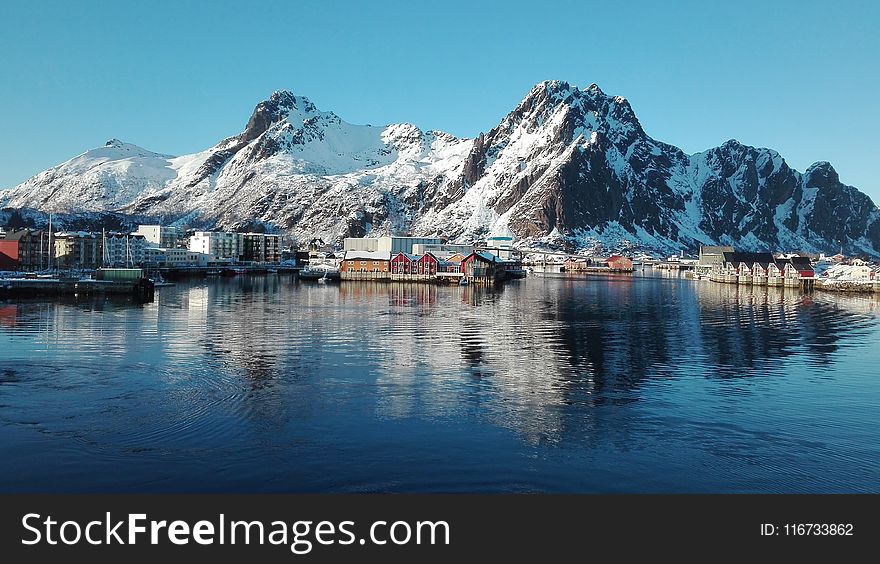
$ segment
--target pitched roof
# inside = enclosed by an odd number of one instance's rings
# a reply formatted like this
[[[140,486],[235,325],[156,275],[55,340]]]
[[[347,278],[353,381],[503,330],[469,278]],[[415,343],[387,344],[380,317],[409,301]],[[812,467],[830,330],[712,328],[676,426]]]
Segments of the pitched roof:
[[[476,252],[475,255],[485,261],[493,263],[502,262],[502,259],[496,255],[483,251],[479,252]]]
[[[784,269],[786,264],[791,264],[796,270],[812,270],[813,268],[812,263],[809,257],[794,256],[796,257],[793,257],[781,259],[776,259],[777,266],[781,269]]]
[[[38,236],[42,230],[26,228],[24,229],[8,232],[6,233],[5,238],[7,240],[19,240],[24,237],[28,235],[34,235]]]
[[[729,262],[734,264],[743,263],[751,264],[756,263],[769,263],[774,262],[774,258],[772,254],[768,252],[757,253],[743,252],[723,252],[724,261]]]
[[[420,257],[421,256],[417,255],[400,251],[392,256],[396,257],[402,255],[408,260],[412,262],[418,261]]]

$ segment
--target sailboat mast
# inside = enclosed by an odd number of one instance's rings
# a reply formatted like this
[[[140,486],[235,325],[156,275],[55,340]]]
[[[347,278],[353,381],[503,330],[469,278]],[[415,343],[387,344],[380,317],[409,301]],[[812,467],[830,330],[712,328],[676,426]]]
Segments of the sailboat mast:
[[[53,250],[52,235],[52,215],[50,212],[49,219],[49,224],[48,229],[49,227],[48,240],[48,256],[47,260],[48,264],[48,270],[52,270],[52,259],[54,254]]]

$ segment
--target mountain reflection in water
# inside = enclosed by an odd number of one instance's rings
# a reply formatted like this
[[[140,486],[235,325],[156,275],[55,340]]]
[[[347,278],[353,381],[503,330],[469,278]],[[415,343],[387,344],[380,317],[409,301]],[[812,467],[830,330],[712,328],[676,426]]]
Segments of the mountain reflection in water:
[[[880,434],[874,420],[880,400],[877,298],[691,282],[672,275],[636,275],[607,277],[531,278],[499,288],[361,283],[326,285],[299,283],[286,276],[242,277],[161,288],[154,303],[143,305],[113,300],[0,302],[0,456],[0,491],[373,491],[876,492],[880,466]]]

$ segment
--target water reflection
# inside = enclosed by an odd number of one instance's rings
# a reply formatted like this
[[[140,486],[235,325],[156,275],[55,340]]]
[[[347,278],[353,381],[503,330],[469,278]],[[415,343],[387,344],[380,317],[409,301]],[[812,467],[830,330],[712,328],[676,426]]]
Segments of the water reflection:
[[[82,475],[66,468],[69,489],[88,488],[102,464],[126,464],[136,469],[112,487],[140,489],[204,488],[325,490],[440,489],[689,491],[693,487],[722,491],[755,487],[754,477],[803,463],[802,457],[843,453],[857,460],[855,473],[836,482],[843,491],[859,490],[877,465],[875,430],[867,428],[864,405],[880,398],[868,355],[851,358],[846,352],[872,346],[877,337],[877,298],[826,294],[807,296],[788,290],[690,282],[666,275],[530,279],[499,288],[363,283],[328,285],[300,283],[286,276],[242,277],[161,288],[154,303],[142,305],[109,300],[0,303],[0,421],[9,435],[0,439],[0,456],[16,448],[30,471],[40,467],[40,449],[61,448],[73,466],[92,467]],[[813,443],[804,443],[797,431],[814,420],[796,421],[789,415],[812,409],[818,418],[829,402],[841,407]],[[829,470],[816,464],[794,483],[776,475],[770,489],[800,491]],[[10,484],[44,486],[51,478],[40,471],[7,477]],[[759,471],[748,465],[781,451],[791,460]],[[684,464],[705,464],[706,473],[696,487]],[[835,379],[833,388],[823,387],[814,377],[817,370]],[[499,474],[498,483],[483,481],[490,468]]]

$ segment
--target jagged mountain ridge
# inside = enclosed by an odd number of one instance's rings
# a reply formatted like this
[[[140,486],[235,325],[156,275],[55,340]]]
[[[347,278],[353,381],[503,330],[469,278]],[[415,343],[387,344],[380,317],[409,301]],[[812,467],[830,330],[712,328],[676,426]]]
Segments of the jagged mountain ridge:
[[[461,139],[442,132],[424,132],[409,123],[378,127],[348,124],[333,113],[320,111],[307,99],[282,90],[257,106],[243,131],[200,153],[173,158],[114,140],[36,176],[0,195],[0,206],[73,214],[107,212],[205,227],[237,228],[259,224],[304,238],[319,236],[326,240],[352,235],[407,233],[465,239],[509,233],[523,240],[587,247],[597,243],[672,250],[704,243],[733,244],[744,249],[839,250],[880,256],[880,212],[867,195],[842,184],[831,165],[820,161],[801,173],[791,169],[777,152],[732,142],[691,156],[646,134],[626,99],[607,95],[594,84],[583,90],[557,80],[539,83],[496,127],[474,139]]]

